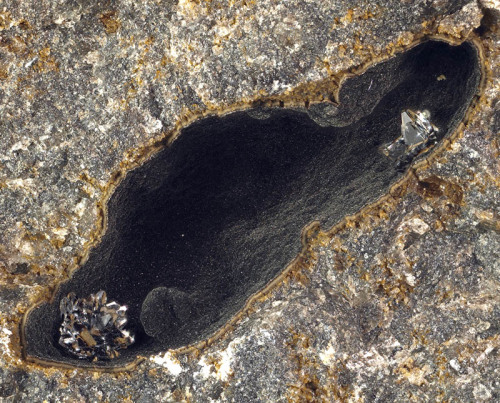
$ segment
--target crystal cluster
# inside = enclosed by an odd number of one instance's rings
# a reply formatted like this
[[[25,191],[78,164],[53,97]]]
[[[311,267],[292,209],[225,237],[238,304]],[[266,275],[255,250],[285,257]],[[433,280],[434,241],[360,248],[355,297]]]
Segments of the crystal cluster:
[[[89,298],[77,298],[74,293],[70,293],[60,301],[60,309],[63,319],[60,329],[59,344],[72,354],[82,359],[102,360],[116,358],[119,354],[118,350],[128,348],[134,341],[134,336],[124,328],[127,322],[126,312],[128,308],[113,301],[107,303],[106,292],[101,290],[95,294],[91,294]]]
[[[403,166],[412,160],[416,156],[422,152],[427,148],[435,144],[436,140],[436,133],[440,130],[430,122],[430,112],[426,110],[422,111],[414,111],[407,109],[401,113],[401,136],[384,148],[384,153],[397,161],[398,168]]]

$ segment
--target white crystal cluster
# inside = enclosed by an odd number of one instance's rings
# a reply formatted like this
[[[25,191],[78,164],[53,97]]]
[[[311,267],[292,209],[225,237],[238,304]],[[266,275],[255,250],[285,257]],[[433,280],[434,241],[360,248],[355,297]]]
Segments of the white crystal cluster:
[[[74,292],[61,299],[60,308],[63,319],[60,329],[59,344],[72,354],[82,359],[98,360],[115,358],[119,356],[118,350],[124,349],[134,343],[134,336],[124,328],[127,323],[126,306],[120,305],[115,301],[107,302],[106,292],[101,290],[95,294],[91,294],[89,298],[77,298]]]

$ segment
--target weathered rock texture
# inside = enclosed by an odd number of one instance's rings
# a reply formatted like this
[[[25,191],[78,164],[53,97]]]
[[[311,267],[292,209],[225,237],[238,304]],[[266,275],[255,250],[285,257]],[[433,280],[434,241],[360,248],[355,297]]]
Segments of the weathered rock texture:
[[[280,1],[197,0],[161,1],[5,1],[0,6],[0,397],[8,401],[63,400],[204,401],[336,401],[496,401],[500,395],[500,279],[499,116],[500,60],[498,25],[499,6],[497,1],[430,1],[426,2],[302,0]],[[29,306],[50,296],[55,285],[66,278],[102,234],[106,200],[124,172],[139,163],[189,121],[204,114],[229,112],[266,99],[269,104],[298,105],[331,98],[344,73],[399,52],[424,36],[438,34],[452,43],[474,38],[482,49],[486,75],[482,97],[454,140],[428,166],[422,166],[386,200],[331,233],[317,233],[309,242],[311,260],[304,269],[292,271],[222,337],[199,351],[165,353],[148,358],[129,375],[92,373],[84,370],[45,368],[22,360],[18,325]]]

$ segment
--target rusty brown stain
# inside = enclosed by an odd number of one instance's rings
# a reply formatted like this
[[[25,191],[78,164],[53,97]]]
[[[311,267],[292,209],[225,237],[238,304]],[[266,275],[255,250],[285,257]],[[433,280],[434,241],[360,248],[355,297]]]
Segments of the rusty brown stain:
[[[113,34],[117,32],[121,25],[120,21],[116,18],[117,13],[115,12],[117,11],[108,11],[104,13],[102,13],[99,17],[99,19],[104,26],[105,30],[107,34]]]

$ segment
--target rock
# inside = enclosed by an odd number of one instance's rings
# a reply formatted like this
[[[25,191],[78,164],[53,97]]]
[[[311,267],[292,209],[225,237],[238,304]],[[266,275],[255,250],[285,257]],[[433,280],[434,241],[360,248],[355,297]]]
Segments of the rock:
[[[91,365],[121,366],[138,355],[148,355],[201,342],[213,334],[242,309],[249,298],[283,271],[303,249],[300,233],[316,220],[325,229],[377,199],[402,177],[401,161],[380,150],[404,134],[400,108],[409,102],[416,108],[433,110],[433,120],[440,126],[439,139],[451,133],[463,117],[464,104],[469,104],[478,87],[478,58],[471,45],[451,46],[433,40],[378,66],[394,73],[378,79],[400,83],[384,96],[374,95],[380,101],[369,115],[341,128],[317,125],[305,113],[284,109],[275,110],[267,120],[252,120],[243,113],[234,113],[220,119],[212,118],[201,120],[185,129],[174,143],[129,174],[120,184],[108,204],[107,232],[72,278],[60,286],[52,304],[42,304],[30,313],[23,328],[26,354],[43,360],[71,362],[60,354],[57,344],[47,346],[46,340],[60,337],[53,334],[54,323],[60,324],[58,302],[76,289],[80,295],[88,295],[101,288],[130,308],[127,312],[134,334],[147,333],[153,340],[138,337],[133,348],[121,352],[119,358]],[[363,91],[360,91],[358,108],[351,108],[353,115],[366,110]],[[356,88],[368,88],[373,80],[369,75],[361,86],[362,78],[355,81]],[[435,76],[446,73],[448,79],[437,86]],[[196,304],[197,315],[187,314],[189,304]],[[410,162],[417,153],[412,149],[403,156]],[[414,220],[407,224],[415,232],[421,232]],[[346,80],[343,88],[352,93],[351,82]],[[399,70],[391,68],[392,64],[405,65]],[[73,359],[72,365],[83,365],[81,360]]]
[[[498,99],[500,55],[498,44],[498,5],[491,1],[376,2],[323,0],[259,1],[133,1],[5,0],[0,10],[0,270],[0,397],[22,401],[57,400],[209,401],[336,401],[340,400],[393,401],[419,400],[482,401],[499,400],[499,283],[493,246],[498,234]],[[24,359],[18,327],[24,315],[34,303],[48,301],[55,286],[68,279],[106,232],[106,204],[126,172],[143,163],[192,121],[206,115],[222,115],[258,104],[264,108],[303,108],[318,121],[338,128],[369,114],[379,101],[375,96],[357,118],[348,110],[355,107],[357,90],[342,103],[342,83],[371,65],[435,35],[454,45],[468,39],[480,47],[486,74],[476,106],[448,143],[426,162],[415,165],[413,173],[379,202],[330,230],[314,227],[304,234],[309,256],[273,284],[223,333],[194,349],[179,349],[147,356],[125,377],[79,369],[49,368]],[[429,227],[413,226],[415,216]],[[447,82],[438,74],[435,85]],[[320,103],[339,106],[321,109]]]

